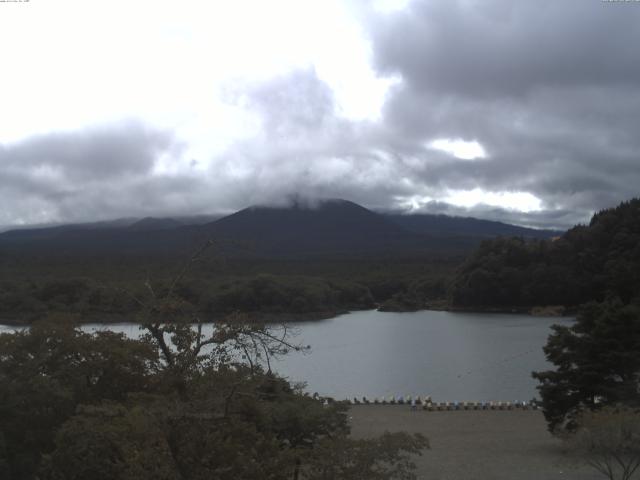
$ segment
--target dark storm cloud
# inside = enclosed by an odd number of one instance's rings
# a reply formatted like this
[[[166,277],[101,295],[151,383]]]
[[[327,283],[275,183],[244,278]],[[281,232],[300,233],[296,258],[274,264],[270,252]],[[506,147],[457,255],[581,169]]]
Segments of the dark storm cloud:
[[[452,189],[472,189],[477,187],[487,191],[525,191],[541,198],[551,224],[558,225],[558,217],[569,223],[584,220],[591,212],[637,195],[640,182],[640,52],[636,47],[640,42],[640,4],[574,0],[562,1],[513,2],[505,0],[473,1],[437,0],[412,3],[406,11],[386,16],[374,16],[370,21],[375,64],[380,73],[399,75],[402,80],[389,97],[384,114],[385,125],[397,136],[414,143],[414,149],[435,138],[457,138],[481,142],[489,158],[472,162],[442,162],[432,165],[428,158],[418,178],[427,186],[447,186]],[[567,212],[553,219],[554,212]]]
[[[169,132],[150,129],[136,122],[127,122],[107,127],[89,128],[81,131],[61,132],[36,136],[20,142],[0,146],[0,164],[2,168],[0,179],[0,196],[4,199],[0,213],[0,224],[85,220],[109,218],[147,211],[154,211],[167,206],[165,200],[174,191],[187,191],[194,186],[181,184],[178,179],[166,179],[161,176],[154,178],[151,174],[157,159],[163,155],[177,155],[182,147]]]
[[[379,22],[375,32],[376,64],[380,70],[400,74],[417,90],[446,92],[471,96],[490,95],[501,97],[524,94],[543,85],[576,87],[586,85],[636,84],[640,79],[640,65],[635,47],[640,41],[637,5],[630,8],[605,2],[586,0],[544,0],[532,2],[516,2],[504,0],[469,1],[453,0],[413,1],[408,10]]]
[[[107,127],[96,127],[74,132],[54,133],[32,137],[25,141],[0,148],[0,161],[6,171],[21,171],[32,177],[34,172],[39,172],[78,181],[119,177],[146,173],[152,168],[158,154],[171,148],[172,139],[169,133],[146,129],[140,124],[135,122],[128,122]]]

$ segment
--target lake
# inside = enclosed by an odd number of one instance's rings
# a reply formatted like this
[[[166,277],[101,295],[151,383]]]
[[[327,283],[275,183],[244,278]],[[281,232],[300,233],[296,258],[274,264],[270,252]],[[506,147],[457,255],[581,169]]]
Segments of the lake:
[[[571,325],[572,319],[503,314],[424,311],[409,313],[395,313],[372,311],[359,311],[325,320],[291,324],[296,332],[295,342],[312,346],[309,353],[294,352],[271,364],[275,370],[293,381],[306,381],[308,391],[341,399],[366,396],[370,398],[393,395],[431,395],[434,401],[529,400],[537,395],[535,382],[531,377],[531,371],[549,368],[542,350],[553,323]],[[89,323],[82,328],[91,331],[105,327],[135,337],[140,333],[136,324],[99,325]],[[0,332],[11,328],[0,326]]]

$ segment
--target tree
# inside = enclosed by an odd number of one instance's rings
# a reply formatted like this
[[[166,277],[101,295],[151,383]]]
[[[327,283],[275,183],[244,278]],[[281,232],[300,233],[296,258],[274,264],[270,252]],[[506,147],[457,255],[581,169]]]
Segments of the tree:
[[[0,440],[0,460],[3,456],[13,479],[31,478],[37,469],[41,454],[51,451],[56,430],[74,414],[77,406],[107,400],[124,400],[130,392],[150,391],[153,387],[150,373],[156,369],[157,353],[147,345],[111,332],[102,332],[92,335],[81,332],[69,317],[53,317],[34,324],[30,329],[0,336]]]
[[[632,305],[623,305],[618,299],[601,303],[591,303],[584,306],[578,316],[574,325],[569,327],[555,325],[544,349],[547,358],[557,369],[541,372],[534,372],[532,376],[540,381],[538,388],[541,395],[544,414],[551,432],[577,429],[579,415],[586,410],[596,410],[607,405],[638,405],[640,401],[640,307]]]
[[[501,307],[547,305],[563,305],[573,307],[588,301],[602,301],[609,296],[620,297],[625,304],[636,300],[640,289],[640,199],[637,198],[613,208],[596,213],[588,226],[576,226],[556,240],[526,241],[515,238],[498,238],[484,241],[460,266],[451,288],[451,302],[457,306],[486,306]]]
[[[588,464],[610,480],[630,480],[640,466],[640,412],[628,408],[606,407],[596,412],[584,412],[578,419],[579,428],[572,434],[567,437],[567,443],[572,451],[582,455]]]

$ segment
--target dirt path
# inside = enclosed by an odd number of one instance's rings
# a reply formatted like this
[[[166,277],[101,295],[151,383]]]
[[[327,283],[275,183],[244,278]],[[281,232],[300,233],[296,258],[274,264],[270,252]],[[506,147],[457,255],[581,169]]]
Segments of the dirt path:
[[[432,447],[416,460],[419,478],[433,480],[549,480],[553,479],[576,480],[596,480],[604,478],[563,451],[562,443],[548,434],[541,411],[443,411],[437,412],[413,411],[407,406],[362,405],[352,407],[350,413],[353,436],[359,438],[379,435],[385,431],[402,431],[422,433],[429,438]]]

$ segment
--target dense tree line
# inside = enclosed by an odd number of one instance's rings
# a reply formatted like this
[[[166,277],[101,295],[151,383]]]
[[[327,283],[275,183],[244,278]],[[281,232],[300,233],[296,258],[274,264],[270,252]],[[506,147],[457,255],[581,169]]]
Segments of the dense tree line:
[[[343,310],[373,308],[375,304],[369,289],[360,283],[301,276],[281,276],[261,274],[254,276],[223,279],[212,281],[186,281],[178,285],[179,292],[204,314],[216,316],[237,311],[269,313],[293,313],[334,312]],[[102,315],[124,317],[133,315],[138,307],[129,293],[128,282],[104,284],[89,278],[73,277],[36,281],[5,281],[0,284],[0,316],[10,319],[14,318],[26,322],[43,314],[61,312],[80,314],[87,319],[98,318]],[[141,290],[138,286],[130,289],[134,292]]]
[[[358,283],[342,281],[329,281],[321,279],[297,276],[293,277],[280,277],[272,275],[262,274],[252,278],[222,283],[217,290],[206,299],[206,310],[212,312],[228,312],[236,310],[270,312],[278,313],[285,312],[301,313],[335,309],[360,309],[373,308],[374,300],[368,288]]]
[[[214,319],[236,311],[275,315],[280,314],[306,315],[319,313],[330,314],[349,310],[370,309],[383,304],[387,309],[400,310],[425,308],[433,300],[441,301],[446,298],[450,273],[456,267],[454,262],[440,264],[426,260],[414,264],[368,265],[334,262],[320,267],[314,262],[281,263],[251,262],[228,265],[226,271],[214,271],[220,265],[198,265],[188,279],[183,279],[178,286],[181,295],[189,300],[204,316]],[[38,263],[25,266],[25,273],[14,270],[0,278],[0,320],[27,323],[44,315],[59,312],[78,314],[86,321],[125,320],[133,316],[138,308],[130,293],[139,294],[147,278],[137,270],[138,265],[120,266],[86,267],[72,262],[63,266],[43,263],[39,272]],[[169,268],[158,259],[141,270],[154,272],[154,276],[167,276]],[[307,274],[299,273],[308,270]]]
[[[633,199],[614,208],[602,211],[594,215],[588,226],[576,226],[557,239],[526,241],[520,238],[501,238],[484,241],[459,269],[451,289],[451,301],[454,306],[500,307],[546,305],[576,306],[589,301],[601,301],[610,296],[619,297],[625,304],[640,298],[640,199]]]

